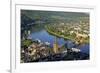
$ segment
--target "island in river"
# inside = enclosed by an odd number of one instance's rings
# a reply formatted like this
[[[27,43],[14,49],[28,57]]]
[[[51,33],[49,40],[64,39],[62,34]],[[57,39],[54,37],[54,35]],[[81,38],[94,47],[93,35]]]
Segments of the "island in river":
[[[65,61],[82,60],[89,60],[90,55],[89,50],[90,52],[89,33],[89,13],[85,13],[71,12],[63,12],[49,11],[45,11],[27,10],[21,10],[21,57],[20,62],[22,63],[39,62],[59,61]]]

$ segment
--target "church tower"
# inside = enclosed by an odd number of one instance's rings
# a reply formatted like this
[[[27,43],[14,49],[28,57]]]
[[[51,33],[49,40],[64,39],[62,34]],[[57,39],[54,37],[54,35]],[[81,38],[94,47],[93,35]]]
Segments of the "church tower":
[[[54,53],[59,53],[58,42],[57,44],[57,40],[56,36],[54,40],[53,49]]]

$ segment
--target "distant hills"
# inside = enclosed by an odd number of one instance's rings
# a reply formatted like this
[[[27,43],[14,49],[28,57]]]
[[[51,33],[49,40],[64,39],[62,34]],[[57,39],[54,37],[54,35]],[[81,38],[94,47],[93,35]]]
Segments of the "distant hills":
[[[21,10],[21,24],[26,24],[37,21],[41,21],[49,23],[55,22],[59,22],[59,21],[63,22],[74,21],[78,21],[79,19],[79,17],[89,17],[89,13],[85,13],[75,12],[64,12],[50,11],[41,11],[37,10],[39,11],[35,10]]]

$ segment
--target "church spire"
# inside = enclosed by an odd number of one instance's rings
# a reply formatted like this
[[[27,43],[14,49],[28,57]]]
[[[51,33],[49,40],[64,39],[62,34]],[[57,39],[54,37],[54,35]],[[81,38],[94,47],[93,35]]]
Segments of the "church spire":
[[[54,40],[53,49],[54,53],[58,53],[59,51],[58,50],[58,46],[57,39],[56,36]]]

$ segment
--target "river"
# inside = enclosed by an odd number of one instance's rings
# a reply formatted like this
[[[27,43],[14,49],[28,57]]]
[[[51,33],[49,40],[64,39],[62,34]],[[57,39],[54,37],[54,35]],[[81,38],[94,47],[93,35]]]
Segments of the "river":
[[[28,37],[31,37],[32,40],[38,39],[42,41],[40,42],[49,42],[51,47],[53,47],[54,40],[55,36],[50,34],[44,29],[38,31],[32,32],[31,33]],[[57,38],[57,42],[59,45],[60,46],[64,45],[66,43],[69,48],[70,48],[74,47],[72,46],[76,44],[73,44],[73,41],[69,40],[65,40],[62,38]],[[89,44],[83,44],[77,47],[80,48],[82,53],[90,54],[89,53],[89,47],[90,49]]]

